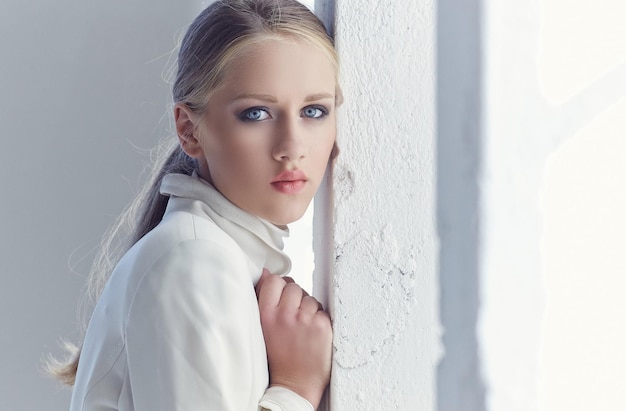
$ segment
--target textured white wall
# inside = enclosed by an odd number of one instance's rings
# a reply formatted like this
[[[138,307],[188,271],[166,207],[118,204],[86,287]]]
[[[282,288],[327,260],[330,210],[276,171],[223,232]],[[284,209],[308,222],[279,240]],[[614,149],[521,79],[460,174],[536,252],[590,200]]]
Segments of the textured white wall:
[[[437,287],[434,188],[434,66],[433,29],[434,9],[431,1],[395,2],[337,0],[336,5],[336,40],[341,59],[341,78],[345,99],[339,123],[339,141],[341,153],[334,170],[333,182],[334,192],[334,275],[330,299],[335,331],[331,407],[335,410],[434,410],[435,365],[438,357]]]

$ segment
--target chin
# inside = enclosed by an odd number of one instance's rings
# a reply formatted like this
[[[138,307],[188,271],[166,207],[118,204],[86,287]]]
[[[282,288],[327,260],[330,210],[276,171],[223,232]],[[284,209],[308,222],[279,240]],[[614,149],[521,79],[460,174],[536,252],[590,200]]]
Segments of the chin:
[[[302,218],[306,211],[306,207],[302,210],[290,210],[289,212],[285,212],[278,214],[275,213],[265,219],[275,225],[287,225],[295,222]]]

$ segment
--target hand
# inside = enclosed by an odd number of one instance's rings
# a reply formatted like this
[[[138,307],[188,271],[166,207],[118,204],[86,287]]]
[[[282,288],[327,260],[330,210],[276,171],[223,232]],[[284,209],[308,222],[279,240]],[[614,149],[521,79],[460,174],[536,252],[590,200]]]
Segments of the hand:
[[[263,273],[256,287],[262,328],[266,345],[270,376],[270,385],[285,387],[297,393],[306,399],[317,409],[323,393],[330,379],[332,344],[332,330],[329,315],[322,309],[322,305],[314,298],[310,296],[289,277],[282,278],[264,269]]]

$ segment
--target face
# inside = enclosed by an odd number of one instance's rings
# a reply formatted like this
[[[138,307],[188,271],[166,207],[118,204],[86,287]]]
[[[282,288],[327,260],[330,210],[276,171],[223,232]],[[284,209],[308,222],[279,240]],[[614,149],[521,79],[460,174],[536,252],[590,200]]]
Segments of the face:
[[[242,209],[276,224],[287,224],[301,218],[312,199],[323,177],[336,136],[335,97],[336,78],[332,64],[324,53],[313,46],[293,40],[269,40],[250,46],[226,68],[227,74],[223,82],[210,99],[206,113],[195,123],[196,150],[185,150],[199,160],[201,176],[210,181],[225,197]]]

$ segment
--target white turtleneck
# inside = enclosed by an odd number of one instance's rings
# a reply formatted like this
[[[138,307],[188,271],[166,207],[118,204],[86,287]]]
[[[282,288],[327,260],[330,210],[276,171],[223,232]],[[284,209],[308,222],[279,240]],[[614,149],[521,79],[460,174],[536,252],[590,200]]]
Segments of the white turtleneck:
[[[129,250],[116,267],[93,313],[84,342],[72,398],[71,411],[138,410],[155,411],[190,410],[226,410],[239,411],[265,409],[280,411],[312,410],[311,404],[292,391],[277,387],[268,388],[267,359],[254,287],[264,267],[276,274],[287,274],[292,264],[282,250],[284,237],[288,235],[287,227],[278,227],[236,207],[209,184],[195,176],[171,174],[163,178],[161,193],[170,197],[162,222]]]

